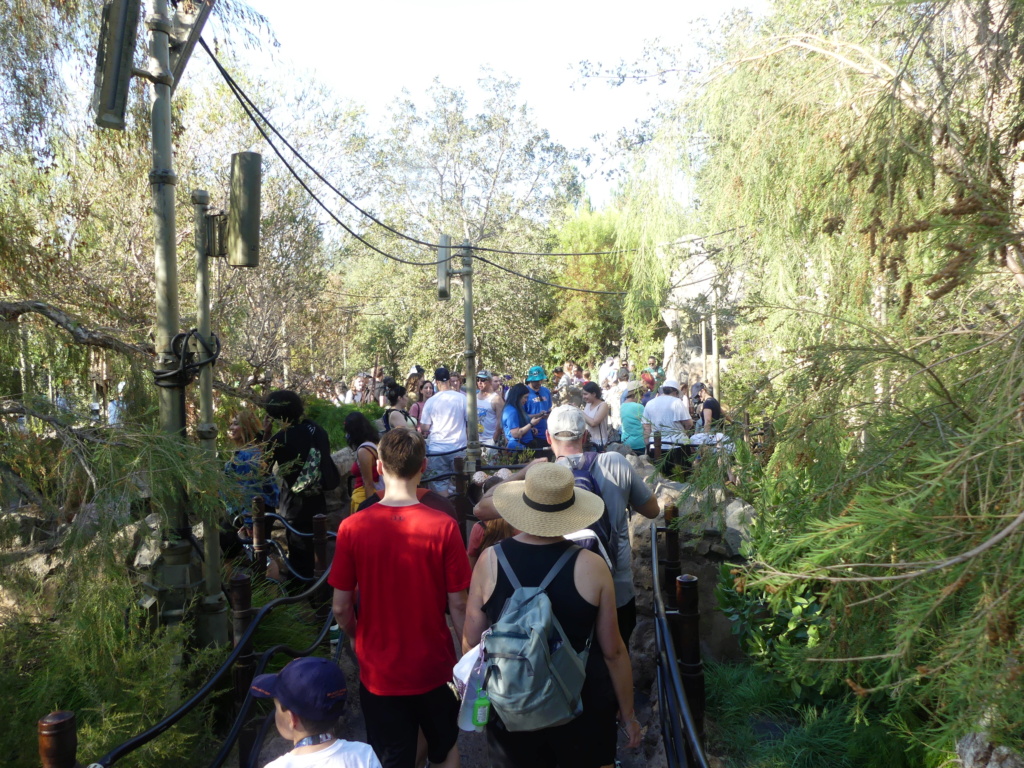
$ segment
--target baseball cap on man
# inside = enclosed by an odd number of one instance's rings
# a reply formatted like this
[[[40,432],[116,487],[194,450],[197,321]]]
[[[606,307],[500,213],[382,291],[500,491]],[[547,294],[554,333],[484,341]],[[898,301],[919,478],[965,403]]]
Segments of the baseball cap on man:
[[[586,429],[586,425],[582,411],[572,405],[563,405],[554,408],[548,418],[547,429],[552,438],[560,440],[575,440],[580,439]]]
[[[446,367],[442,366],[435,370],[434,377],[435,381],[445,382],[449,381],[450,377],[449,371]]]
[[[547,374],[543,366],[533,366],[528,371],[526,379],[527,382],[536,381],[543,381],[547,379]]]
[[[486,369],[481,369],[476,375],[476,379],[490,379],[492,375],[491,372]]]
[[[665,381],[662,385],[661,390],[663,394],[669,389],[680,390],[680,386],[678,381],[669,379]]]
[[[316,657],[302,657],[289,662],[279,673],[258,675],[252,682],[251,693],[256,698],[276,698],[282,707],[305,719],[313,721],[325,721],[339,717],[343,713],[347,694],[346,679],[341,669],[329,659]]]

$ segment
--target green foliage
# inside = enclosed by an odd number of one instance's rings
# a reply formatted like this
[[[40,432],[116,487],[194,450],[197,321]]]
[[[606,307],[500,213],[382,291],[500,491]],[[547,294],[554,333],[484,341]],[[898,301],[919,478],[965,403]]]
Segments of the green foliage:
[[[191,687],[205,680],[224,656],[221,652],[182,653],[187,634],[182,627],[152,632],[145,628],[144,611],[136,605],[139,596],[133,575],[125,564],[131,544],[130,537],[113,537],[108,529],[97,534],[89,545],[64,553],[65,571],[59,575],[55,595],[23,596],[19,615],[6,617],[0,628],[0,642],[6,650],[0,667],[0,702],[11,715],[0,739],[0,746],[11,766],[38,766],[38,756],[35,746],[35,721],[50,711],[67,708],[77,713],[80,758],[96,757],[153,724],[190,693]],[[128,766],[170,766],[196,760],[211,738],[210,703],[188,716],[186,720],[124,762]],[[34,615],[39,607],[55,597],[54,616]]]
[[[708,738],[711,752],[724,756],[730,768],[789,768],[794,765],[809,768],[923,768],[929,764],[922,749],[904,736],[902,728],[889,724],[875,712],[856,716],[850,703],[835,699],[811,706],[792,695],[784,679],[757,666],[704,663],[708,697]]]
[[[758,513],[744,588],[752,602],[735,608],[780,676],[827,691],[847,686],[857,694],[852,706],[858,717],[885,698],[915,736],[939,750],[983,721],[996,741],[1021,749],[1024,720],[1019,675],[1019,617],[1024,614],[1022,540],[1022,350],[1018,166],[1022,101],[1018,85],[1024,18],[1017,4],[915,5],[780,3],[776,14],[760,20],[739,16],[706,45],[702,60],[685,67],[690,85],[662,115],[654,139],[640,154],[627,211],[656,210],[672,175],[686,174],[694,202],[685,225],[698,233],[740,232],[743,246],[711,250],[722,288],[733,275],[741,284],[740,313],[729,341],[734,354],[723,382],[732,409],[775,424],[775,451],[763,462],[744,458],[745,485]],[[797,642],[804,618],[793,625],[798,598],[817,608],[816,644]],[[634,268],[655,297],[672,269]],[[669,197],[659,218],[663,227],[680,224]],[[627,226],[653,226],[634,214]]]
[[[325,429],[329,436],[332,453],[348,445],[345,439],[344,422],[347,415],[354,411],[361,412],[372,422],[382,417],[385,410],[372,403],[359,405],[345,404],[338,406],[323,400],[313,400],[306,403],[306,415],[313,421]]]

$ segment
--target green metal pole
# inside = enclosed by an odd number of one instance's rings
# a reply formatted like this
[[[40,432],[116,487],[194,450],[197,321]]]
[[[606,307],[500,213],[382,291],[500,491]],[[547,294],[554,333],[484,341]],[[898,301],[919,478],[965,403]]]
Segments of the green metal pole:
[[[172,340],[179,330],[178,285],[176,255],[175,187],[177,178],[173,170],[171,111],[171,71],[169,61],[169,34],[171,30],[166,0],[153,0],[152,11],[146,21],[150,39],[152,166],[149,178],[151,184],[155,241],[154,253],[157,320],[156,327],[157,372],[177,369],[179,359],[172,347]],[[168,497],[167,519],[173,533],[163,552],[163,564],[157,579],[166,590],[163,608],[165,620],[171,623],[178,621],[190,597],[186,592],[189,581],[190,544],[177,533],[189,528],[184,488],[176,487]],[[183,437],[185,432],[184,387],[179,381],[171,387],[158,387],[160,427],[165,434]]]
[[[226,647],[229,641],[227,608],[222,589],[219,526],[209,521],[203,521],[204,552],[204,573],[205,595],[201,604],[197,630],[200,643],[207,647]],[[209,193],[203,190],[194,190],[191,197],[194,208],[195,229],[197,329],[203,342],[212,349],[212,339],[210,309],[210,271],[206,232],[206,214],[209,207]],[[196,431],[203,448],[209,453],[211,461],[215,461],[217,428],[214,422],[212,365],[205,365],[200,369],[199,380],[200,422]],[[208,352],[200,345],[199,354],[205,357]]]
[[[472,257],[468,241],[463,241],[461,274],[463,282],[465,341],[466,379],[469,384],[467,388],[467,438],[466,471],[470,476],[476,471],[481,455],[476,392],[476,357],[474,339],[472,281],[473,270]]]

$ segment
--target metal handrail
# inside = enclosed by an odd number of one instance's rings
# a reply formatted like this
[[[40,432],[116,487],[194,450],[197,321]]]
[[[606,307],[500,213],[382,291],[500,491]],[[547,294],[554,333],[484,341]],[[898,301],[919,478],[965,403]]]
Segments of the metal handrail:
[[[652,589],[654,608],[655,631],[658,658],[657,675],[659,698],[659,715],[663,739],[670,768],[690,768],[692,762],[698,768],[710,768],[701,742],[700,731],[692,713],[683,685],[661,589],[661,577],[658,553],[658,527],[652,522],[651,532]]]
[[[315,535],[312,531],[308,532],[298,530],[282,516],[276,513],[266,512],[265,517],[269,519],[275,520],[280,522],[286,530],[297,536],[307,538],[311,538]],[[328,530],[326,534],[328,538],[336,538],[337,532]]]

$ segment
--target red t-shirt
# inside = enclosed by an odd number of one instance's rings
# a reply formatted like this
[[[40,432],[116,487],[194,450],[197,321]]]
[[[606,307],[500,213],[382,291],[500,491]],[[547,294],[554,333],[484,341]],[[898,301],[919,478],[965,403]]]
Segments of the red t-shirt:
[[[394,507],[377,504],[345,519],[340,525],[328,583],[341,591],[359,590],[358,620],[354,645],[360,668],[360,681],[375,695],[415,695],[428,692],[450,681],[456,659],[452,636],[445,619],[448,594],[468,589],[472,574],[458,526],[450,516],[421,504],[405,507]]]

